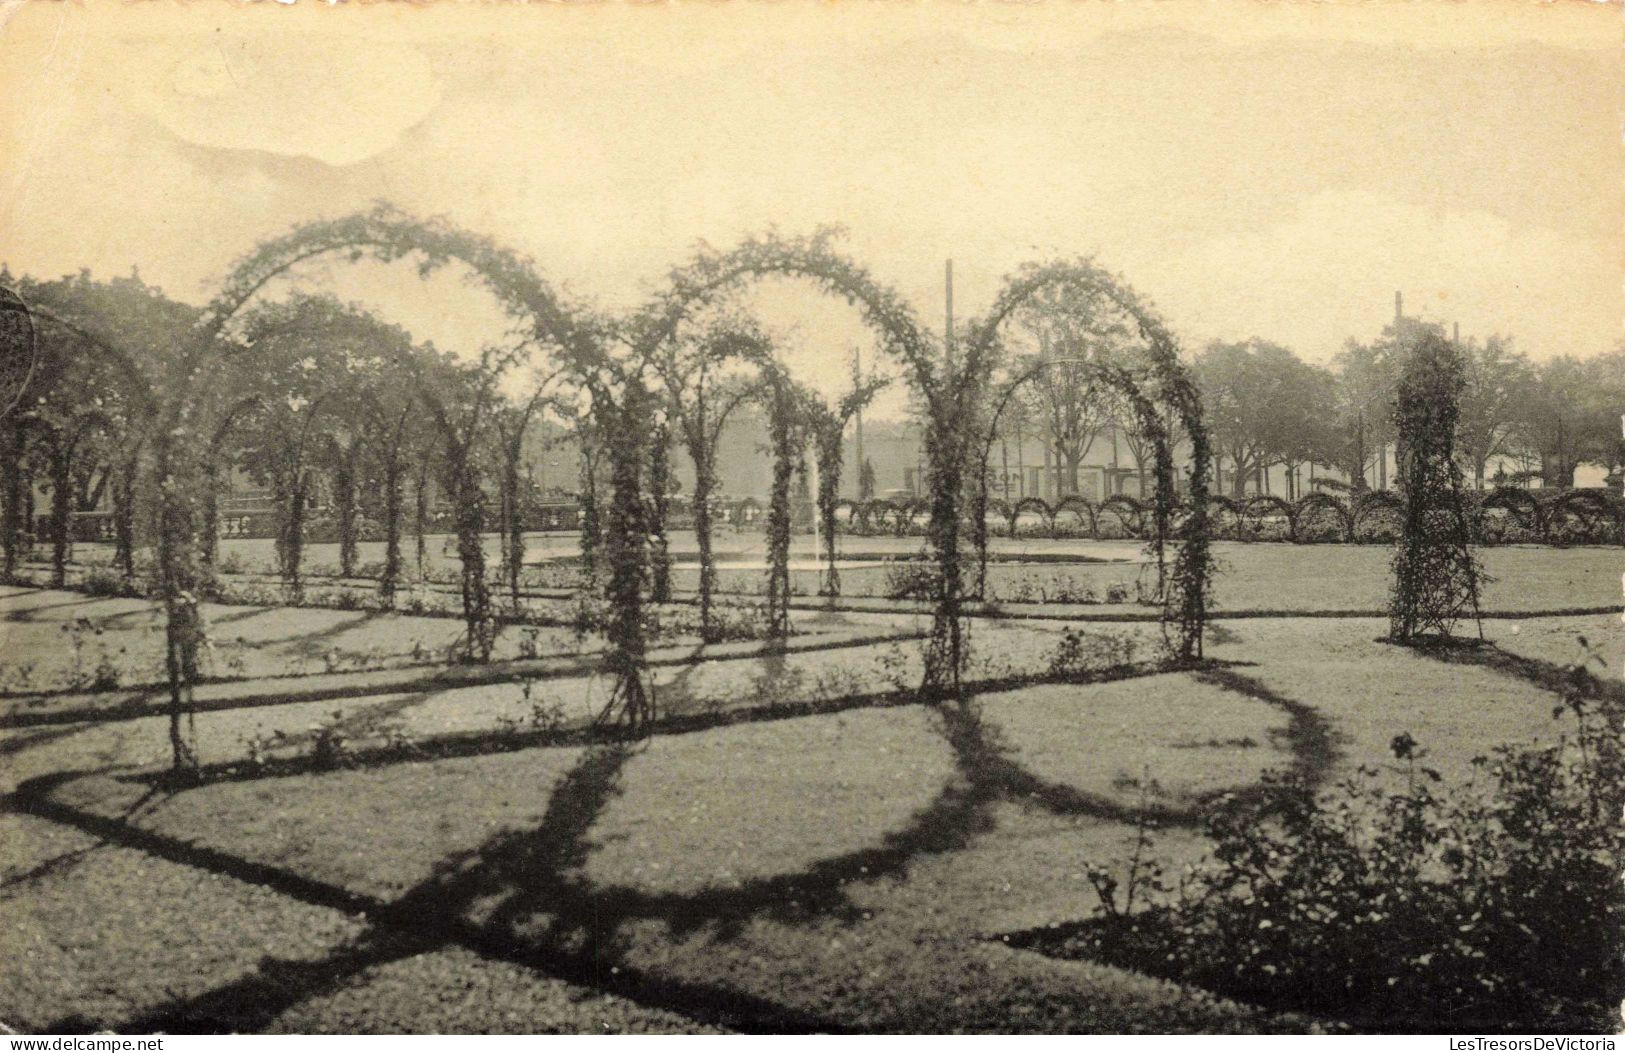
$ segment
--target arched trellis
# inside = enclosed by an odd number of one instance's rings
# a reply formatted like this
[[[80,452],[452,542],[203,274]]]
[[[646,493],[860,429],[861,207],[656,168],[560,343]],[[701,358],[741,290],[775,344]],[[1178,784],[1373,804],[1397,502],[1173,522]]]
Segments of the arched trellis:
[[[227,357],[223,331],[244,305],[268,283],[301,262],[333,252],[387,263],[415,254],[421,258],[420,271],[426,275],[454,260],[466,265],[516,321],[527,327],[531,345],[551,348],[587,382],[613,394],[603,325],[591,316],[568,307],[523,259],[489,241],[438,221],[418,222],[391,208],[380,207],[368,213],[305,224],[267,242],[239,262],[202,313],[177,355],[155,432],[154,471],[157,482],[159,587],[166,611],[170,697],[170,736],[177,770],[197,765],[196,745],[183,728],[197,674],[197,659],[205,637],[197,596],[199,572],[195,541],[194,451],[198,412],[209,400]],[[465,615],[469,621],[471,646],[490,633],[489,596],[484,577],[483,554],[463,546]],[[636,619],[635,640],[621,641],[612,634],[609,664],[617,676],[636,675],[641,668],[641,610]],[[482,501],[477,493],[454,493],[461,517],[482,520]]]
[[[1287,540],[1295,542],[1297,538],[1296,513],[1292,504],[1280,497],[1268,494],[1256,494],[1241,502],[1239,513],[1244,532],[1249,540],[1258,538],[1262,534],[1265,517],[1273,513],[1285,520]]]
[[[28,375],[37,380],[54,343],[48,336],[54,332],[81,343],[95,355],[98,362],[111,368],[118,385],[108,396],[122,404],[124,446],[112,480],[115,562],[122,565],[126,578],[134,575],[133,478],[156,411],[156,401],[151,378],[116,342],[92,332],[86,325],[57,310],[55,306],[37,303],[28,309],[37,349]],[[8,471],[3,514],[6,523],[0,543],[5,548],[8,571],[14,564],[16,496],[12,491],[16,482],[15,471]],[[11,438],[15,441],[7,456],[21,458],[21,434],[12,429]],[[110,415],[106,427],[115,428]],[[81,375],[74,382],[84,382]]]
[[[1077,513],[1088,536],[1092,538],[1098,537],[1098,508],[1081,494],[1072,494],[1061,499],[1054,508],[1051,519],[1052,524],[1051,529],[1053,534],[1059,535],[1060,526],[1059,519],[1063,512],[1071,511]]]
[[[692,511],[698,562],[698,596],[701,636],[710,643],[718,637],[713,609],[718,580],[713,541],[713,511],[720,482],[717,464],[721,437],[736,409],[757,395],[760,379],[727,375],[730,367],[742,362],[764,361],[771,357],[771,345],[765,334],[732,318],[688,342],[668,341],[659,350],[655,365],[666,385],[668,413],[694,468]]]
[[[927,437],[931,487],[929,540],[937,565],[932,632],[921,690],[925,697],[958,697],[966,654],[959,530],[963,497],[963,477],[971,447],[969,434],[959,422],[975,418],[975,399],[984,372],[977,367],[978,355],[969,355],[965,371],[945,369],[939,347],[901,297],[872,278],[865,269],[832,249],[832,233],[826,230],[811,237],[750,239],[726,254],[703,250],[686,266],[672,272],[669,289],[634,325],[634,345],[651,351],[676,336],[679,327],[696,312],[759,280],[775,277],[801,278],[854,306],[865,324],[879,337],[884,352],[900,361],[927,408]]]
[[[1017,537],[1020,516],[1026,512],[1033,512],[1040,516],[1045,532],[1053,535],[1055,512],[1045,500],[1036,496],[1030,496],[1016,501],[1010,512],[1010,537]]]
[[[1003,384],[979,447],[979,476],[984,482],[977,492],[985,507],[985,483],[988,461],[998,429],[1000,417],[1018,390],[1048,369],[1064,364],[1081,370],[1081,379],[1087,386],[1100,386],[1113,391],[1131,406],[1140,435],[1152,447],[1156,497],[1152,506],[1153,530],[1148,547],[1157,567],[1157,597],[1162,602],[1166,583],[1165,553],[1175,505],[1172,457],[1163,420],[1156,408],[1143,393],[1134,373],[1123,367],[1085,359],[1046,358]],[[1051,534],[1056,533],[1059,513],[1066,510],[1080,510],[1088,516],[1092,533],[1098,532],[1097,510],[1085,499],[1075,495],[1061,499],[1050,512]],[[984,513],[972,524],[978,551],[978,594],[985,589],[987,542]],[[1128,506],[1141,513],[1138,503],[1121,494],[1104,501],[1100,508]]]
[[[1148,403],[1168,406],[1185,431],[1191,446],[1184,537],[1168,580],[1159,591],[1165,608],[1165,624],[1178,623],[1175,651],[1184,660],[1200,658],[1212,575],[1206,503],[1211,458],[1199,391],[1179,357],[1178,343],[1160,320],[1126,285],[1086,259],[1027,266],[1008,282],[985,317],[972,325],[966,343],[964,375],[971,379],[961,387],[958,409],[974,420],[974,400],[998,355],[1000,328],[1011,315],[1047,289],[1069,290],[1088,298],[1104,300],[1132,318],[1145,345],[1145,369],[1135,382]],[[1171,470],[1168,484],[1157,488],[1158,537],[1166,538],[1174,514]]]
[[[1294,540],[1302,540],[1302,532],[1316,512],[1329,512],[1338,521],[1342,541],[1349,542],[1354,541],[1354,519],[1347,504],[1333,495],[1317,491],[1305,495],[1295,503],[1293,520],[1295,533]]]
[[[1528,531],[1533,536],[1543,540],[1549,537],[1545,510],[1532,494],[1523,489],[1514,487],[1499,487],[1482,496],[1477,503],[1477,526],[1480,542],[1487,540],[1489,518],[1486,513],[1497,509],[1505,511],[1521,529]]]
[[[1615,543],[1625,543],[1625,511],[1618,499],[1600,490],[1570,489],[1557,494],[1543,504],[1540,510],[1548,540],[1557,541],[1569,540],[1561,534],[1567,518],[1572,516],[1577,525],[1576,539],[1583,542],[1603,539]]]
[[[1374,517],[1381,515],[1390,515],[1397,519],[1404,516],[1405,506],[1403,501],[1394,491],[1380,490],[1369,490],[1360,494],[1355,500],[1351,509],[1351,540],[1358,537],[1362,527]]]
[[[23,432],[33,431],[43,437],[49,460],[49,479],[52,492],[51,511],[51,584],[60,589],[66,584],[66,564],[71,543],[71,520],[74,509],[72,474],[80,444],[98,430],[111,435],[115,430],[114,418],[99,410],[89,410],[53,420],[45,414],[31,411],[20,415],[16,420]]]
[[[1104,499],[1097,508],[1096,516],[1097,524],[1097,535],[1100,516],[1105,513],[1115,514],[1129,537],[1136,539],[1145,538],[1147,531],[1146,517],[1148,509],[1146,504],[1128,495],[1114,494]]]
[[[912,498],[895,503],[895,509],[893,513],[893,530],[896,536],[901,537],[915,535],[919,519],[923,516],[929,517],[931,510],[930,502],[922,498]]]

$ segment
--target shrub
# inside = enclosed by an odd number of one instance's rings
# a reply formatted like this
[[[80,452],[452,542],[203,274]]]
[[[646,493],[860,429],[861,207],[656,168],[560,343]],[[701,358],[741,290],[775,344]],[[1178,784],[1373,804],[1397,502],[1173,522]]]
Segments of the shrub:
[[[914,560],[898,562],[887,568],[884,587],[885,598],[893,600],[912,599],[930,599],[936,591],[937,573],[935,564]]]
[[[1061,639],[1049,661],[1049,674],[1057,676],[1071,676],[1127,665],[1133,662],[1138,645],[1134,637],[1120,636],[1105,632],[1090,632],[1073,626],[1063,630]]]
[[[521,681],[521,696],[527,710],[521,717],[498,716],[497,723],[500,729],[508,733],[533,732],[548,734],[558,731],[565,725],[567,716],[563,703],[559,699],[545,700],[534,696],[535,681],[527,679]]]
[[[1270,777],[1257,800],[1222,809],[1207,824],[1215,846],[1211,858],[1172,884],[1155,868],[1137,868],[1121,880],[1100,868],[1090,870],[1103,915],[1075,940],[1070,951],[1191,981],[1243,1000],[1326,1013],[1384,1026],[1421,1019],[1434,1029],[1450,1021],[1539,1031],[1586,1030],[1604,1024],[1625,987],[1625,914],[1617,884],[1625,859],[1625,837],[1616,821],[1625,798],[1621,705],[1587,689],[1589,675],[1580,670],[1553,716],[1574,724],[1554,745],[1504,747],[1474,762],[1475,778],[1451,790],[1408,733],[1391,741],[1398,778],[1368,768],[1333,793],[1320,794],[1301,777]],[[1163,902],[1134,913],[1134,903]]]
[[[79,582],[79,590],[90,596],[97,597],[123,597],[138,598],[143,595],[143,591],[136,581],[127,579],[120,573],[108,567],[100,566],[92,566],[85,571]]]

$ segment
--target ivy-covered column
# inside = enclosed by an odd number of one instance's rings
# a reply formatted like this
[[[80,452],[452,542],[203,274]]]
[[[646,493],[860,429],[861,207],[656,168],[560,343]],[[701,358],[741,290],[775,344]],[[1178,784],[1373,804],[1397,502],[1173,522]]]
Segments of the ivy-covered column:
[[[0,553],[3,557],[4,570],[8,579],[15,573],[22,560],[22,515],[24,476],[22,462],[26,446],[23,425],[18,420],[0,421],[0,470],[4,476],[0,483]]]
[[[606,671],[614,681],[610,703],[605,712],[605,719],[618,717],[628,729],[643,729],[655,716],[654,702],[644,682],[646,655],[644,595],[648,573],[648,527],[642,481],[653,402],[645,388],[636,380],[627,381],[618,406],[595,405],[610,462],[612,491],[603,548],[609,576],[605,593],[610,609],[607,630]]]
[[[427,559],[427,548],[425,532],[429,515],[428,486],[428,463],[426,458],[420,463],[416,476],[414,490],[414,533],[416,576],[421,583],[428,575]]]
[[[936,587],[931,635],[927,647],[921,695],[928,700],[943,701],[960,698],[967,653],[963,578],[960,549],[960,525],[963,507],[963,481],[970,423],[961,400],[944,394],[945,403],[934,403],[927,427],[930,498],[929,539],[937,566]]]
[[[658,604],[671,602],[672,590],[671,580],[672,564],[667,528],[671,474],[670,453],[671,435],[668,422],[663,417],[653,428],[649,453],[650,521],[649,525],[651,580],[651,600]]]
[[[211,453],[206,453],[202,471],[202,492],[201,497],[199,562],[201,567],[211,573],[216,566],[218,559],[220,525],[219,518],[219,498],[221,486],[220,472],[217,460]],[[115,489],[115,512],[116,516],[117,494]]]
[[[1460,399],[1465,383],[1460,350],[1438,332],[1428,329],[1417,334],[1399,378],[1394,418],[1405,459],[1404,522],[1392,561],[1393,578],[1389,605],[1391,641],[1408,644],[1428,634],[1449,639],[1459,621],[1471,618],[1482,638],[1479,596],[1483,573],[1473,546],[1472,524],[1462,493],[1462,474],[1454,449]]]
[[[358,504],[357,463],[360,451],[360,437],[355,437],[347,447],[338,449],[339,457],[333,473],[333,490],[339,546],[340,575],[345,578],[353,578],[356,571],[358,540],[357,536]]]
[[[166,665],[170,689],[168,726],[174,772],[179,776],[195,772],[199,764],[193,708],[193,687],[199,678],[200,658],[208,636],[199,598],[201,575],[197,560],[196,492],[199,470],[186,449],[191,437],[183,402],[159,427],[153,461],[158,588],[166,613]]]
[[[448,485],[452,495],[459,557],[461,565],[461,592],[467,636],[468,657],[471,661],[484,662],[489,660],[495,642],[496,628],[485,572],[486,567],[483,540],[485,520],[485,497],[471,451],[463,447],[451,452]]]
[[[69,553],[72,505],[72,448],[67,434],[58,433],[55,437],[50,458],[52,497],[51,509],[52,557],[51,581],[54,587],[61,588],[66,584],[66,565]]]
[[[770,384],[769,405],[770,448],[773,459],[771,492],[766,524],[768,572],[767,593],[768,632],[772,638],[782,640],[789,635],[790,579],[788,565],[791,530],[790,488],[793,475],[800,465],[802,456],[798,400],[787,378],[775,376]]]
[[[598,488],[598,467],[601,454],[593,434],[593,425],[584,422],[580,440],[581,449],[580,472],[580,529],[579,542],[582,564],[584,587],[591,590],[596,588],[600,571],[599,562],[604,544],[602,520]]]
[[[383,509],[385,544],[383,567],[379,585],[380,600],[384,607],[393,609],[402,570],[401,536],[402,504],[402,474],[399,454],[392,451],[383,464]]]

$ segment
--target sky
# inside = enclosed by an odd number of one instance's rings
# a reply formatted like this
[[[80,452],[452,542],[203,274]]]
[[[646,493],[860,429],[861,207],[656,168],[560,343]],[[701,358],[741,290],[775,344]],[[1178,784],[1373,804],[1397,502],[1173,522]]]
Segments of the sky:
[[[200,302],[254,243],[301,222],[390,202],[413,213],[443,216],[531,255],[548,281],[612,310],[634,307],[701,242],[721,249],[752,233],[843,227],[843,248],[942,326],[944,260],[954,259],[956,314],[977,315],[1012,269],[1027,261],[1088,254],[1146,296],[1188,346],[1261,336],[1328,363],[1347,339],[1375,337],[1402,289],[1408,313],[1460,325],[1464,335],[1510,334],[1533,357],[1598,354],[1622,340],[1625,222],[1621,8],[1582,0],[1261,4],[1255,0],[1049,0],[1043,3],[761,0],[680,4],[246,4],[222,0],[54,3],[0,0],[0,257],[13,271],[47,277],[78,270],[140,275],[182,301]],[[467,351],[497,332],[494,302],[450,275],[424,283],[413,269],[321,262],[267,292],[320,288],[365,303],[439,345]],[[750,302],[784,339],[796,373],[829,393],[840,387],[852,347],[878,357],[853,312],[791,282],[758,291]],[[902,394],[891,393],[876,416],[901,413]]]

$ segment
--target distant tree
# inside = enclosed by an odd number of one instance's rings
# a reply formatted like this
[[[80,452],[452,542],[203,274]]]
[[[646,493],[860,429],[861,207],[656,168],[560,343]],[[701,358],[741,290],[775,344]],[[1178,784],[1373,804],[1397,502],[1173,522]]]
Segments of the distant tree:
[[[1576,468],[1585,461],[1605,458],[1613,436],[1618,433],[1619,407],[1606,405],[1593,384],[1599,379],[1595,370],[1582,360],[1566,355],[1551,359],[1539,366],[1531,392],[1524,401],[1518,432],[1526,449],[1537,458],[1544,487],[1573,487]]]
[[[1391,410],[1399,366],[1398,343],[1401,333],[1417,323],[1403,319],[1385,329],[1380,339],[1369,345],[1350,340],[1337,358],[1337,417],[1336,438],[1329,452],[1329,462],[1347,475],[1352,490],[1359,493],[1374,483],[1380,490],[1387,487],[1386,449],[1395,439]]]
[[[1591,413],[1587,416],[1597,433],[1591,451],[1591,457],[1610,476],[1616,476],[1625,466],[1625,434],[1619,421],[1625,412],[1625,342],[1612,350],[1587,360],[1586,369],[1591,381],[1589,385]]]
[[[1077,297],[1065,290],[1054,289],[1038,294],[1016,316],[1019,328],[1037,348],[1013,362],[1013,373],[1027,372],[1042,361],[1051,365],[1038,371],[1017,397],[1024,400],[1022,419],[1031,420],[1053,454],[1058,477],[1057,494],[1079,493],[1079,468],[1100,434],[1111,422],[1111,398],[1090,382],[1089,363],[1119,358],[1130,339],[1130,330],[1122,317],[1102,310],[1098,302]]]
[[[1196,371],[1216,455],[1230,459],[1232,495],[1244,496],[1248,480],[1257,480],[1262,491],[1262,475],[1269,466],[1289,458],[1306,459],[1312,442],[1323,382],[1315,371],[1286,348],[1257,338],[1239,343],[1213,342],[1196,357]]]
[[[858,495],[860,500],[868,500],[874,497],[877,487],[876,472],[871,458],[865,457],[859,470],[858,485]]]
[[[1516,436],[1520,416],[1533,392],[1535,373],[1525,355],[1514,350],[1511,338],[1496,334],[1483,343],[1471,341],[1461,348],[1464,373],[1457,438],[1458,455],[1472,471],[1475,488],[1483,490],[1488,462],[1509,452]]]

